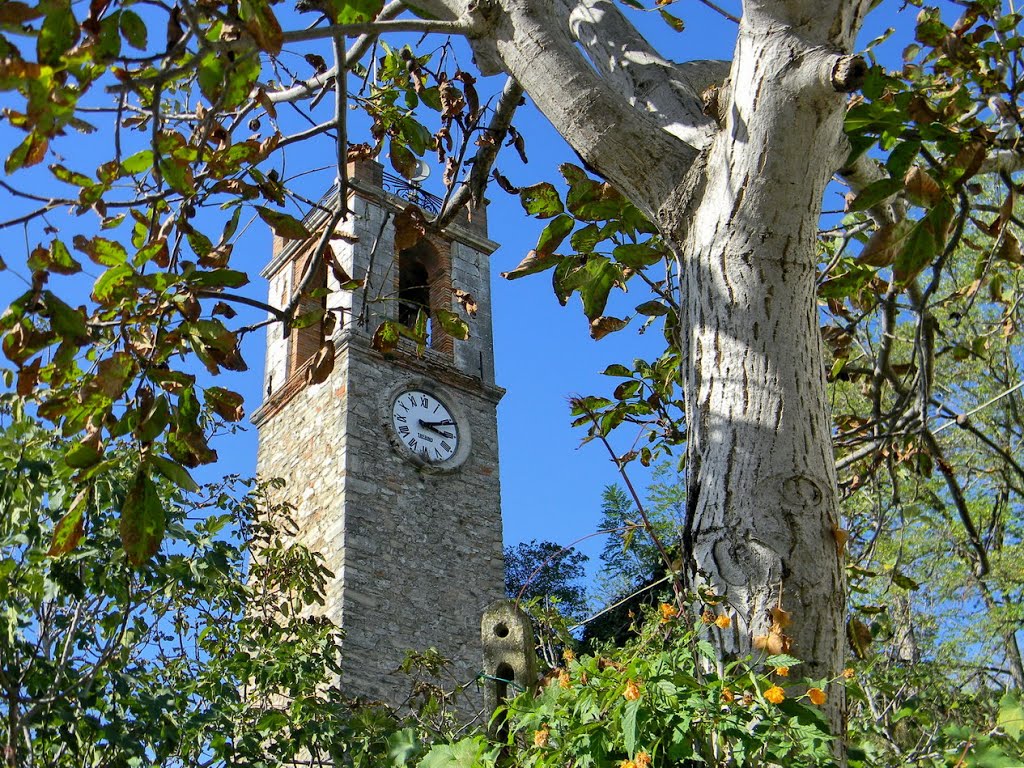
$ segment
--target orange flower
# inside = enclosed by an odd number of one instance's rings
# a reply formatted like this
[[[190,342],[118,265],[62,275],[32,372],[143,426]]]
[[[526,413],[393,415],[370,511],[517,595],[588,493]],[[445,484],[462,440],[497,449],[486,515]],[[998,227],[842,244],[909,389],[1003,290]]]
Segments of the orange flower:
[[[627,682],[623,695],[627,700],[632,701],[639,699],[641,694],[639,684],[630,678]]]
[[[575,654],[573,650],[568,648],[563,651],[562,656],[564,662],[568,663],[572,662],[575,658]]]
[[[637,768],[636,763],[632,760],[624,760],[619,763],[619,768]]]
[[[561,669],[563,670],[559,670],[558,679],[558,683],[561,688],[566,689],[570,688],[571,683],[569,674],[567,670]]]
[[[772,686],[764,692],[764,698],[771,703],[777,705],[782,703],[785,699],[785,692],[780,686]]]
[[[635,754],[634,761],[636,768],[650,768],[652,762],[649,754],[645,750]]]
[[[819,706],[824,704],[827,698],[827,694],[822,690],[818,688],[811,688],[806,692],[810,700],[814,705]]]
[[[660,624],[668,623],[678,615],[678,609],[674,605],[667,603],[661,603],[659,606],[659,610],[661,615]]]
[[[782,677],[788,677],[789,673],[789,667],[784,666],[780,666],[775,668],[775,674]]]
[[[715,622],[715,617],[713,613],[707,610],[702,613],[701,617],[701,621],[705,624],[710,624]]]
[[[728,687],[722,689],[721,694],[721,699],[727,703],[731,703],[735,697],[733,693]]]
[[[714,622],[720,629],[724,629],[728,628],[731,624],[731,620],[729,616],[722,614],[717,617]]]
[[[851,668],[845,668],[842,672],[842,677],[849,680],[855,678],[855,671]]]
[[[535,731],[533,740],[536,747],[544,747],[548,745],[550,732],[545,723],[540,730]]]

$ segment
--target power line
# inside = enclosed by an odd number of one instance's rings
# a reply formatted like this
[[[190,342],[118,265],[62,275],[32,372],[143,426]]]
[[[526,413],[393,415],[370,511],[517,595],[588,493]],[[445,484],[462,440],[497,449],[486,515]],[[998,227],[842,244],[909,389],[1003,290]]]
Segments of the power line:
[[[1024,387],[1024,379],[1012,387],[984,403],[969,411],[964,413],[933,430],[933,435],[945,429],[958,423],[958,420],[963,419],[975,414],[1016,391]]]

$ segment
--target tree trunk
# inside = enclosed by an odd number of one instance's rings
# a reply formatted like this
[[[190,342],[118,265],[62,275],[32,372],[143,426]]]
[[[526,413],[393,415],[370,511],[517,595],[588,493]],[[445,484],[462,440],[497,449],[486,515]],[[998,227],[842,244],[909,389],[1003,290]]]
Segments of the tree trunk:
[[[726,630],[713,630],[724,657],[754,652],[754,638],[772,635],[773,607],[792,613],[791,623],[781,631],[792,640],[789,652],[805,663],[798,671],[812,679],[835,678],[843,664],[844,575],[835,531],[839,530],[838,503],[816,295],[816,235],[825,185],[846,156],[842,130],[843,99],[830,81],[836,58],[785,26],[770,34],[743,21],[732,70],[732,95],[725,94],[722,129],[709,149],[697,191],[680,190],[679,196],[696,200],[691,214],[668,206],[662,209],[663,224],[678,235],[683,315],[681,341],[686,367],[688,513],[686,537],[694,585],[708,585],[727,598],[734,623]],[[836,734],[843,732],[843,688],[832,685],[827,706]]]

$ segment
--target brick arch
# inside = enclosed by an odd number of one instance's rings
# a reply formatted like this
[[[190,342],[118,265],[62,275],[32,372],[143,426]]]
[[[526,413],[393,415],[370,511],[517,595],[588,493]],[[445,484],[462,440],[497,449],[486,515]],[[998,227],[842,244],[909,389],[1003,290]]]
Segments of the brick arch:
[[[410,326],[414,323],[419,309],[424,309],[431,320],[428,344],[431,349],[450,355],[453,351],[453,341],[434,320],[437,309],[449,309],[451,304],[451,278],[450,243],[440,237],[429,235],[410,247],[396,253],[396,293],[398,297],[397,319],[404,324]]]

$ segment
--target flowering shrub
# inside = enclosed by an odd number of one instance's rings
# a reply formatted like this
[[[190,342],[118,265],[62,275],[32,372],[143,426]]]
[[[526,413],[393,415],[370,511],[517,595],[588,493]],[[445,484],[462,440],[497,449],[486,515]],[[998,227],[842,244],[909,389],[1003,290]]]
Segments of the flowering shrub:
[[[694,764],[717,766],[779,764],[793,767],[832,764],[832,738],[819,705],[825,702],[830,681],[791,681],[777,671],[800,666],[799,660],[787,655],[766,655],[734,661],[715,673],[715,654],[706,634],[728,622],[689,625],[686,611],[675,612],[664,605],[652,610],[630,643],[621,648],[610,646],[593,655],[568,654],[564,665],[544,678],[538,690],[524,692],[510,701],[498,716],[508,718],[501,750],[474,750],[478,760],[458,767],[521,766],[525,768],[661,768]],[[455,765],[448,747],[430,752],[420,765],[425,768]]]

